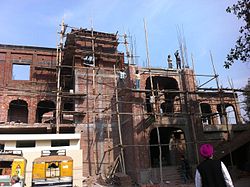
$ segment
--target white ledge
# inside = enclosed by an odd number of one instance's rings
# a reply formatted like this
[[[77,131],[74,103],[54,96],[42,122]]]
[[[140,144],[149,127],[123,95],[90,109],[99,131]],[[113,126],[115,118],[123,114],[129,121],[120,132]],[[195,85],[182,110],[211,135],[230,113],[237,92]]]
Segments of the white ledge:
[[[6,140],[10,141],[13,140],[52,140],[67,139],[72,140],[74,139],[79,140],[81,136],[80,133],[76,133],[72,134],[1,134],[0,137],[0,141]]]

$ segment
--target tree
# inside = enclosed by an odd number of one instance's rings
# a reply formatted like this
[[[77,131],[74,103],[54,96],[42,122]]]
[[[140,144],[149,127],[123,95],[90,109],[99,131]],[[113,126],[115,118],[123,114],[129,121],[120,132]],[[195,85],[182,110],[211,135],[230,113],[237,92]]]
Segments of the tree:
[[[250,32],[249,34],[250,28],[250,0],[238,0],[237,3],[232,6],[227,8],[226,10],[228,13],[232,13],[236,15],[238,19],[240,19],[244,21],[244,25],[239,28],[240,35],[237,40],[234,48],[231,48],[230,52],[227,56],[224,65],[225,68],[229,68],[235,61],[239,60],[243,62],[249,62],[250,60]]]
[[[248,84],[245,86],[243,94],[245,97],[244,103],[245,105],[246,116],[248,117],[248,121],[250,121],[250,77],[248,80]]]

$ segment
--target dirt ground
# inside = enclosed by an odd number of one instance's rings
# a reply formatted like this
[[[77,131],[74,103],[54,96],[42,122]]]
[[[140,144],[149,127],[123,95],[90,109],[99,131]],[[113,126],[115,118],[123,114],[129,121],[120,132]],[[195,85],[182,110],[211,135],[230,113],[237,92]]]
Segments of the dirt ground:
[[[245,176],[245,177],[238,179],[234,181],[234,187],[250,187],[250,176]],[[168,184],[160,185],[160,187],[193,187],[195,186],[194,183],[189,184],[175,185]]]
[[[234,181],[234,187],[250,187],[250,176],[246,176],[246,177],[241,178]],[[192,184],[188,184],[190,185],[181,185],[178,187],[193,187],[196,185]]]
[[[235,187],[249,187],[250,185],[250,176],[242,178],[241,178],[235,181],[234,183]]]

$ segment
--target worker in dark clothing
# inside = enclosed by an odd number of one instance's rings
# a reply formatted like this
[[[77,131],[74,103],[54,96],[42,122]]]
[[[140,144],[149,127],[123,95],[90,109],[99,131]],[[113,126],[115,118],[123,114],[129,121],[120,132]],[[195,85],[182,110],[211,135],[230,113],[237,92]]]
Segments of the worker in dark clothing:
[[[176,58],[176,67],[177,69],[181,69],[181,60],[178,49],[174,54]]]
[[[182,156],[181,154],[180,163],[180,170],[181,178],[185,184],[189,182],[192,179],[191,174],[191,169],[190,165],[188,161],[183,154]]]
[[[232,180],[228,171],[224,163],[218,160],[214,160],[212,159],[214,150],[213,151],[213,146],[210,144],[203,144],[200,148],[200,153],[201,155],[204,159],[204,161],[200,163],[197,167],[195,177],[195,186],[198,187],[234,187]]]

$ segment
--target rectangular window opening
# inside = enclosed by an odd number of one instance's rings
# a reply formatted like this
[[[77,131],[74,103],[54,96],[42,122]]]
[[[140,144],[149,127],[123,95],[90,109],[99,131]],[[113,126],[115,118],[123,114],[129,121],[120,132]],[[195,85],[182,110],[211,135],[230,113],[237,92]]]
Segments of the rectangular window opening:
[[[28,64],[13,64],[12,67],[12,80],[30,80],[30,65]]]
[[[35,147],[35,141],[33,140],[25,140],[27,141],[24,140],[22,141],[16,141],[16,146],[17,148],[30,147]]]
[[[51,147],[68,146],[70,146],[70,140],[68,139],[63,139],[61,140],[51,140]]]

